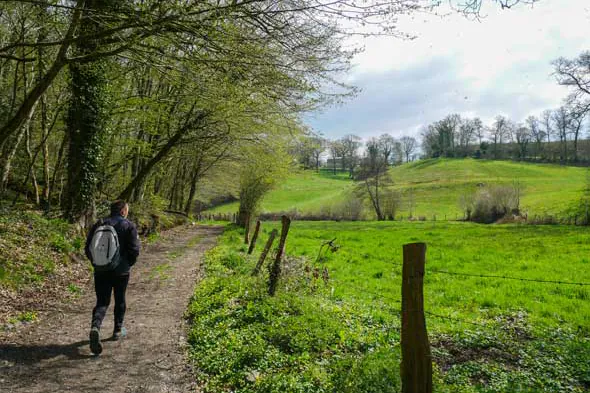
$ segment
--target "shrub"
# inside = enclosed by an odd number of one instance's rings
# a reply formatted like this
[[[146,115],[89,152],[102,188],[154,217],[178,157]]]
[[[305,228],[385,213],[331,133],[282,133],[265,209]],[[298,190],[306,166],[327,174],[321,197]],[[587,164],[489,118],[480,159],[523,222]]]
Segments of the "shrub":
[[[397,190],[389,189],[384,191],[381,197],[381,203],[382,213],[386,219],[390,220],[394,220],[397,213],[402,202],[401,194]]]
[[[520,196],[521,192],[519,187],[515,185],[513,186],[494,186],[487,188],[480,189],[475,195],[473,203],[473,210],[470,217],[471,221],[482,223],[493,223],[510,214],[519,215]]]
[[[364,216],[364,206],[363,201],[352,194],[349,194],[344,201],[337,205],[332,209],[332,216],[337,219],[340,219],[350,221],[356,221],[361,220]]]

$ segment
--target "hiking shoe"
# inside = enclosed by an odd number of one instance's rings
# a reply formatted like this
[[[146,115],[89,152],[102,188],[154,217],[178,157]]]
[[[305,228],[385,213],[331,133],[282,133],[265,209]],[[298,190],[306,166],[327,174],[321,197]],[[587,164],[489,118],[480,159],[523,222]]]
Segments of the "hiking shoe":
[[[113,339],[116,341],[127,336],[127,332],[125,327],[121,327],[123,328],[114,331],[113,334]]]
[[[98,328],[97,327],[93,327],[90,332],[89,341],[90,339],[90,349],[93,354],[97,355],[101,354],[102,350],[102,346],[100,340],[100,332]]]

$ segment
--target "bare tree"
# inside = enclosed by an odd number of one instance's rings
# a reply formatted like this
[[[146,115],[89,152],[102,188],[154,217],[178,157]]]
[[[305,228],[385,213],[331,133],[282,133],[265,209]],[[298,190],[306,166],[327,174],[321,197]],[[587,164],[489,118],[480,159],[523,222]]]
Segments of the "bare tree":
[[[329,150],[332,161],[332,164],[333,174],[336,175],[338,159],[343,160],[343,156],[344,148],[341,141],[339,140],[337,141],[331,141],[329,144]]]
[[[560,158],[562,162],[567,162],[568,158],[568,153],[567,138],[570,131],[571,121],[570,114],[565,106],[562,106],[553,112],[553,119],[557,133],[559,137],[560,145]]]
[[[518,125],[520,126],[515,127],[514,133],[514,137],[519,149],[518,150],[518,155],[521,160],[526,158],[527,150],[528,145],[531,139],[531,133],[530,129],[522,125]]]
[[[477,117],[472,120],[473,121],[474,131],[475,136],[478,138],[479,144],[480,146],[482,142],[485,135],[485,128],[480,118],[478,117]]]
[[[508,119],[505,117],[500,115],[496,117],[496,118],[492,126],[489,130],[491,138],[493,145],[493,150],[494,158],[496,159],[500,157],[500,150],[503,142],[508,135]]]
[[[406,136],[402,136],[400,139],[401,148],[404,153],[406,157],[406,162],[410,162],[410,157],[416,150],[418,146],[418,142],[417,141],[414,137]]]
[[[354,170],[359,160],[358,150],[361,146],[361,138],[355,135],[350,134],[345,136],[339,141],[341,148],[342,159],[342,163],[343,169],[348,169],[349,177],[353,177]]]
[[[557,81],[560,85],[567,86],[573,89],[569,98],[570,100],[577,101],[590,99],[590,51],[585,51],[576,58],[572,60],[566,59],[562,57],[554,61],[553,64],[555,68],[555,74]]]
[[[545,138],[545,132],[541,129],[541,125],[538,118],[535,116],[529,116],[526,120],[527,126],[530,132],[531,137],[535,144],[534,159],[538,156],[541,151],[542,147],[542,143]]]
[[[469,152],[469,146],[474,139],[478,125],[475,121],[475,119],[463,119],[459,125],[458,134],[458,141],[460,152],[463,156],[467,156]]]
[[[356,178],[360,181],[357,187],[357,193],[368,197],[373,207],[378,220],[384,220],[387,218],[383,208],[382,200],[385,192],[392,183],[391,178],[387,172],[389,166],[385,154],[385,147],[378,138],[371,138],[366,144],[366,150],[365,155],[362,160]]]
[[[379,138],[379,142],[382,147],[384,158],[387,164],[390,165],[397,160],[398,146],[399,142],[392,136],[388,134],[382,134]]]

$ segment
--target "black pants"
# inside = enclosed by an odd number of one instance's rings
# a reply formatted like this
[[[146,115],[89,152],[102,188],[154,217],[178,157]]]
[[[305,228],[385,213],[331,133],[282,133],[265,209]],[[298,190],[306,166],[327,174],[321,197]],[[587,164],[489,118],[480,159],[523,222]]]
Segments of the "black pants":
[[[95,272],[94,277],[95,281],[96,305],[93,310],[92,321],[92,327],[100,328],[110,303],[112,290],[114,290],[115,307],[114,308],[114,330],[120,330],[123,325],[124,317],[126,309],[125,295],[129,279],[129,274],[119,275],[112,272]]]

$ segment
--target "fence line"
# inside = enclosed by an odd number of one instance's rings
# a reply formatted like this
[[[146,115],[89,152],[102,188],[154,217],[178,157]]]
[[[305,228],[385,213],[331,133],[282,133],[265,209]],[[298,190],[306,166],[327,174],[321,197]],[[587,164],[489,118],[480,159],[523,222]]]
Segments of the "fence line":
[[[501,275],[488,275],[467,273],[463,273],[447,271],[443,270],[429,269],[428,272],[430,273],[445,274],[451,275],[472,277],[483,278],[489,278],[511,280],[541,283],[563,285],[586,286],[590,286],[590,283],[584,282],[573,282],[553,280],[533,279],[516,277]]]
[[[444,274],[461,276],[483,278],[487,278],[500,279],[542,283],[549,284],[562,285],[585,286],[590,286],[590,282],[575,282],[571,281],[551,280],[537,279],[517,277],[512,276],[500,275],[492,275],[469,273],[456,272],[444,270],[434,269],[429,268],[427,272],[431,273]],[[396,267],[402,267],[402,263],[390,262],[390,264]]]

